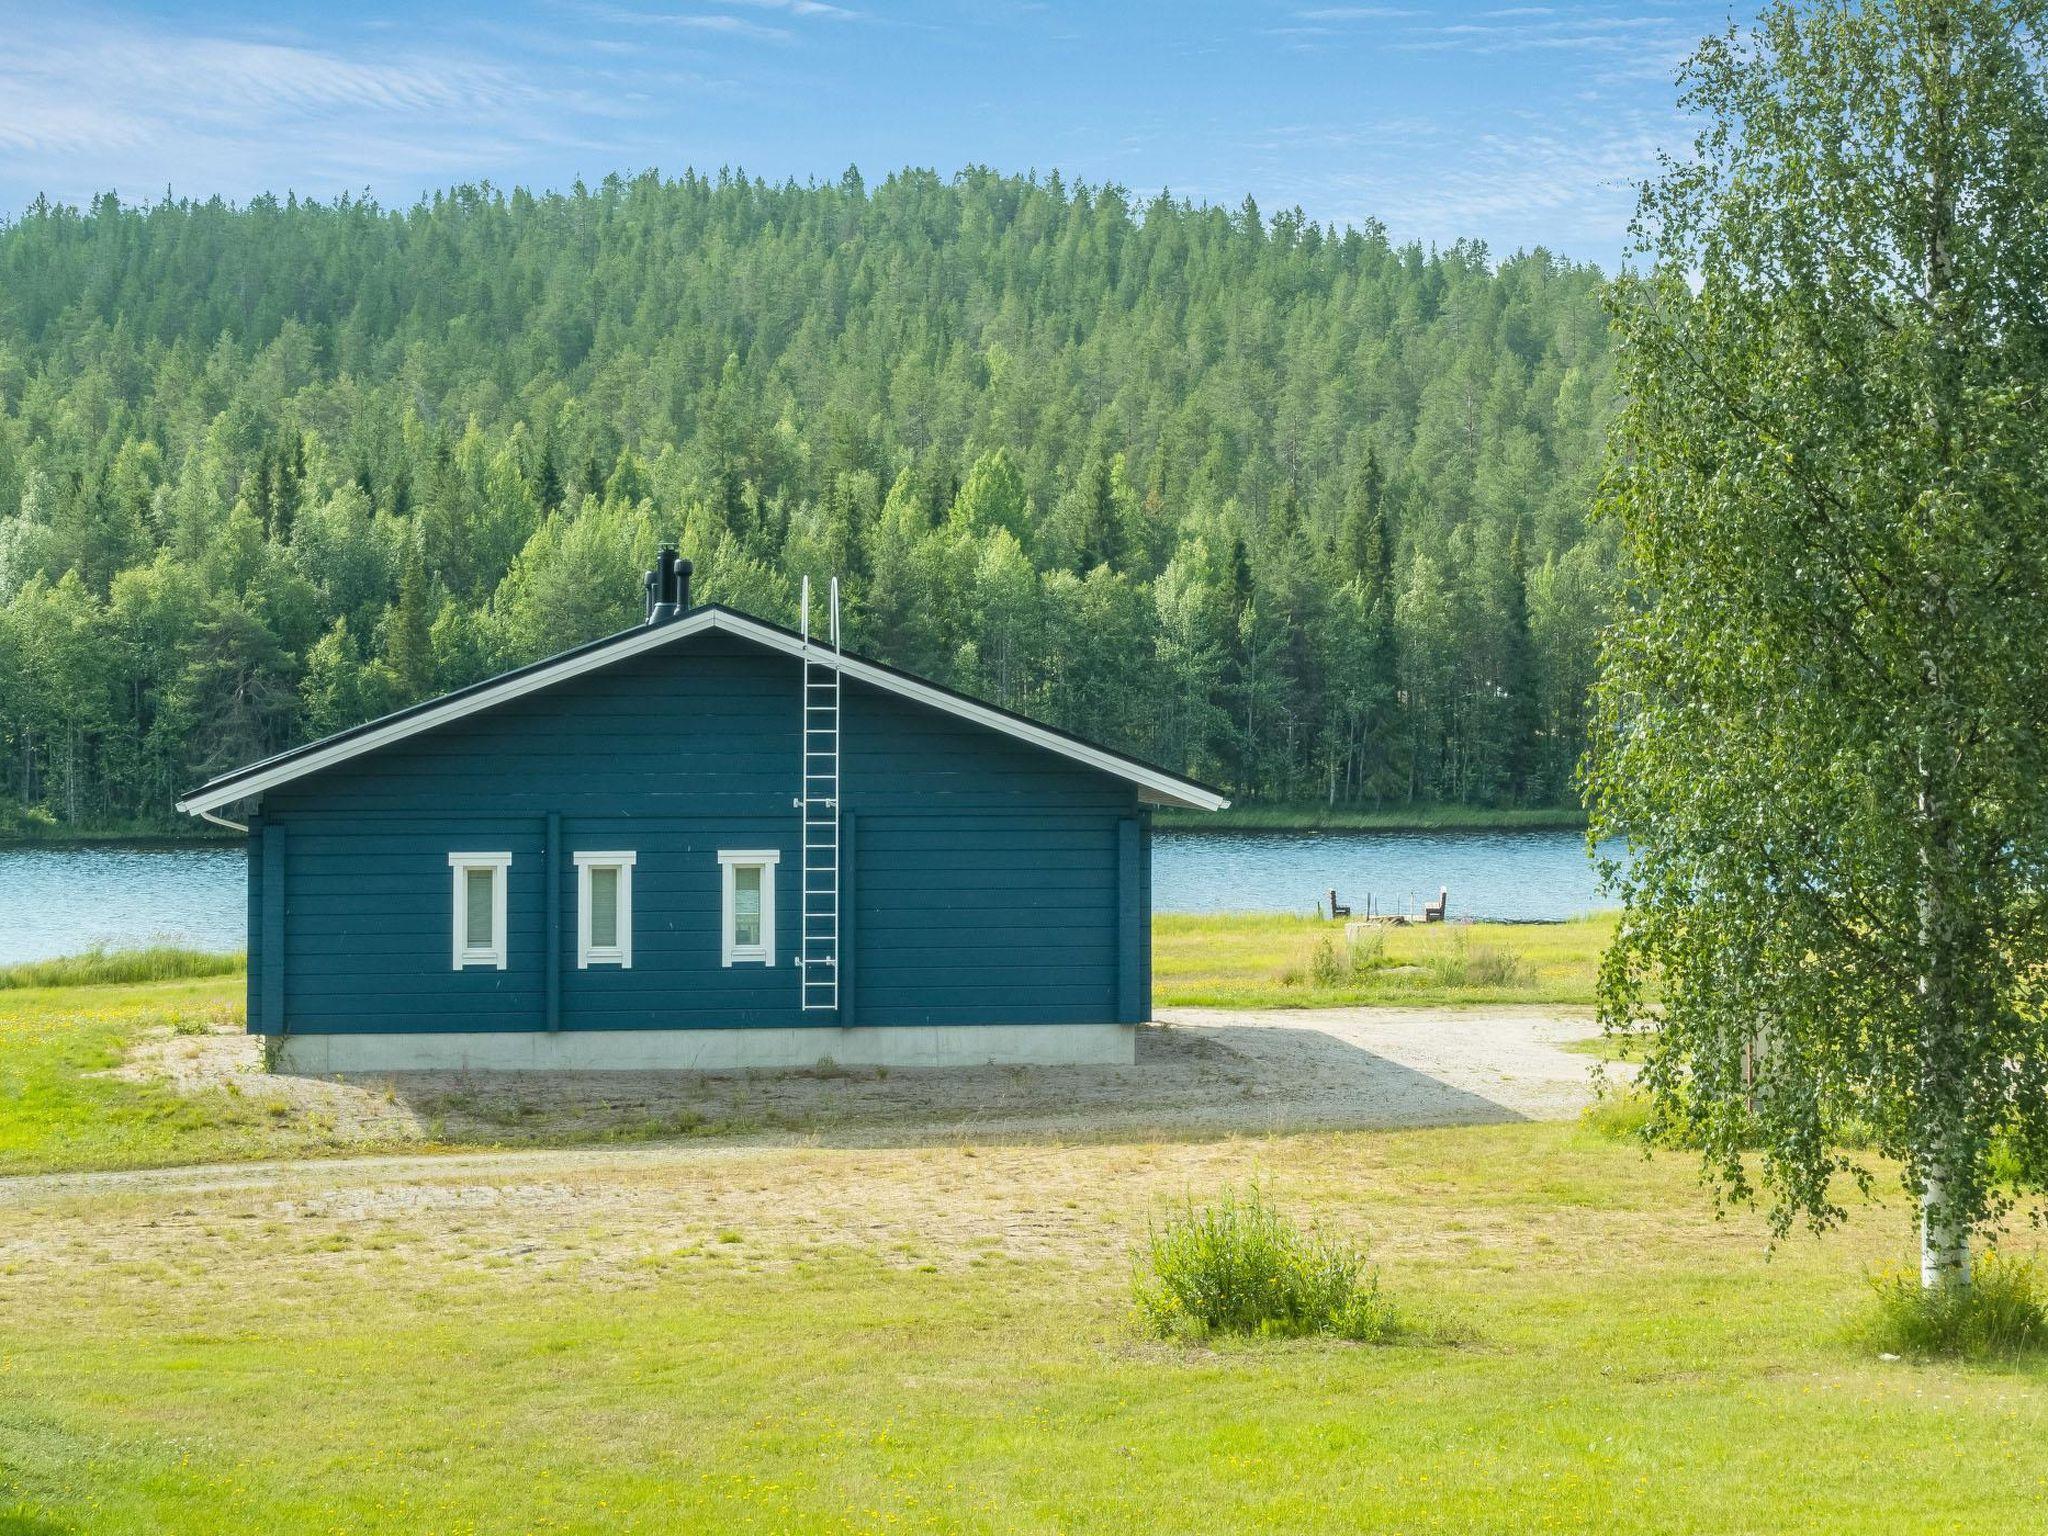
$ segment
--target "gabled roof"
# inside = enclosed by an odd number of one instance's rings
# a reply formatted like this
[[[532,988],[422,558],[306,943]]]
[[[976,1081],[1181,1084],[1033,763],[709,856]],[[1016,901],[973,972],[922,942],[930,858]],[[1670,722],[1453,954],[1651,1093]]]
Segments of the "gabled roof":
[[[1149,803],[1208,810],[1226,808],[1229,798],[1203,784],[873,660],[808,643],[795,632],[718,605],[706,605],[666,623],[635,627],[218,776],[177,801],[179,811],[200,815],[571,678],[712,630],[729,633],[790,656],[835,660],[843,675],[1031,744],[1132,783]]]

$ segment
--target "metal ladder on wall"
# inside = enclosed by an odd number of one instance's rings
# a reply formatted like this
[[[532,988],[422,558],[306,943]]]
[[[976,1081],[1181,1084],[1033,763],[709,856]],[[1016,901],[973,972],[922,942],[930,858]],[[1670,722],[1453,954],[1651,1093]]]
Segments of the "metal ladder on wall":
[[[840,740],[841,704],[839,582],[832,577],[829,594],[829,652],[813,647],[810,630],[810,579],[802,578],[800,627],[803,643],[800,786],[801,868],[799,971],[801,1006],[806,1011],[836,1011],[839,1004],[840,879]]]

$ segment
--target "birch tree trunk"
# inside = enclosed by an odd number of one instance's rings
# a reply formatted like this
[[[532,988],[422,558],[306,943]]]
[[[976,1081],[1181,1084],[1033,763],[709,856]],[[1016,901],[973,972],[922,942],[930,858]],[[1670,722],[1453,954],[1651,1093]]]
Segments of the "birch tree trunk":
[[[1953,748],[1932,725],[1923,725],[1916,754],[1921,886],[1917,906],[1922,971],[1918,981],[1922,1010],[1921,1115],[1921,1270],[1923,1289],[1968,1285],[1970,1228],[1956,1199],[1950,1086],[1943,1081],[1945,1070],[1955,1070],[1959,999],[1951,986],[1954,914],[1949,909],[1954,837],[1949,800],[1937,765]],[[1954,470],[1958,448],[1949,412],[1958,403],[1959,339],[1954,334],[1954,289],[1951,242],[1957,216],[1951,93],[1955,85],[1952,28],[1937,10],[1929,30],[1927,63],[1928,147],[1926,181],[1924,294],[1934,339],[1930,402],[1939,471],[1944,477]],[[1950,594],[1932,569],[1921,592],[1920,671],[1930,699],[1944,698],[1949,680],[1942,661],[1941,640],[1953,620]]]

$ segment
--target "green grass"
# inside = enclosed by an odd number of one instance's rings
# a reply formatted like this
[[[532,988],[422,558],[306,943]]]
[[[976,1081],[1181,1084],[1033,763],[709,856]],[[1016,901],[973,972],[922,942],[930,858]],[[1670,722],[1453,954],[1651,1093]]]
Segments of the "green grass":
[[[1587,821],[1582,809],[1575,807],[1493,808],[1458,805],[1421,805],[1375,809],[1346,806],[1333,807],[1314,801],[1285,803],[1248,803],[1213,813],[1164,807],[1154,811],[1155,825],[1178,830],[1244,831],[1249,830],[1474,830],[1583,829]]]
[[[1534,1003],[1580,1007],[1592,1005],[1599,958],[1614,931],[1614,915],[1601,914],[1560,924],[1440,924],[1385,929],[1359,946],[1346,945],[1343,922],[1276,914],[1229,914],[1214,916],[1160,915],[1154,921],[1154,1001],[1157,1006],[1240,1007]]]
[[[1932,1509],[1956,1529],[2010,1530],[2048,1495],[2048,1364],[2022,1350],[1964,1348],[1989,1363],[1954,1362],[1840,1318],[1872,1318],[1865,1280],[1903,1257],[1910,1207],[1870,1208],[1845,1189],[1850,1222],[1828,1238],[1766,1245],[1754,1218],[1716,1219],[1686,1154],[1640,1152],[1583,1126],[1519,1125],[1441,1131],[1112,1144],[676,1151],[518,1174],[306,1168],[289,1184],[0,1191],[0,1536],[220,1531],[1287,1532],[1531,1530],[1921,1532]],[[0,1171],[133,1165],[326,1151],[316,1126],[271,1114],[260,1089],[192,1098],[102,1075],[142,1031],[206,1028],[238,1017],[241,980],[219,977],[0,992]],[[1270,1209],[1340,1254],[1372,1253],[1375,1299],[1404,1325],[1371,1348],[1329,1337],[1155,1342],[1132,1311],[1133,1267],[1177,1215],[1254,1182]],[[1271,966],[1323,936],[1289,920],[1166,920],[1159,944],[1217,968]],[[1510,932],[1533,989],[1586,962],[1606,931],[1595,922]],[[1389,935],[1387,951],[1438,983],[1454,936],[1436,928]]]
[[[1576,1053],[1595,1057],[1604,1061],[1639,1063],[1646,1059],[1648,1046],[1652,1043],[1653,1036],[1638,1032],[1621,1035],[1609,1035],[1604,1033],[1564,1043],[1560,1048]]]
[[[314,1185],[55,1195],[0,1208],[0,1531],[12,1533],[590,1532],[1345,1533],[1896,1533],[2038,1530],[2048,1478],[2048,1367],[1885,1362],[1836,1322],[1861,1304],[1864,1270],[1900,1254],[1909,1213],[1856,1203],[1845,1231],[1766,1248],[1754,1218],[1715,1220],[1686,1157],[1642,1157],[1558,1125],[1112,1146],[796,1149],[576,1168],[567,1204],[545,1205],[549,1180],[438,1174],[411,1200],[391,1170],[356,1174],[338,1201]],[[1192,1345],[1145,1340],[1130,1317],[1130,1257],[1162,1210],[1254,1177],[1296,1219],[1372,1249],[1387,1295],[1432,1328],[1378,1346],[1319,1339]]]
[[[1379,1342],[1393,1333],[1396,1320],[1361,1249],[1305,1230],[1278,1208],[1255,1182],[1242,1191],[1227,1190],[1211,1204],[1183,1203],[1149,1231],[1134,1277],[1134,1302],[1147,1329],[1159,1338],[1201,1340],[1234,1334],[1268,1339],[1328,1336],[1358,1342]]]
[[[240,953],[218,953],[163,946],[111,951],[96,947],[78,955],[19,964],[0,970],[0,990],[110,985],[242,974],[246,967],[246,956]]]
[[[0,1175],[78,1169],[121,1168],[300,1154],[338,1149],[311,1121],[281,1122],[259,1076],[253,1076],[246,1092],[183,1094],[155,1082],[133,1082],[111,1075],[132,1043],[151,1031],[191,1033],[242,1020],[242,980],[225,975],[127,985],[31,987],[0,991]]]

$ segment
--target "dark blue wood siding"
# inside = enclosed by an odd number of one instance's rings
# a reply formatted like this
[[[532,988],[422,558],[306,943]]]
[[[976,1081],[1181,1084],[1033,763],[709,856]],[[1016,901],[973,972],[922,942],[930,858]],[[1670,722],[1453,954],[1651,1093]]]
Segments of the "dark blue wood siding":
[[[246,1015],[250,1030],[260,1033],[275,1032],[276,1021],[267,1019],[262,1007],[261,994],[264,960],[264,947],[262,941],[262,879],[263,835],[261,817],[256,817],[249,823],[250,833],[246,843],[247,859],[247,898],[246,921],[247,948],[246,987]]]
[[[797,662],[726,635],[707,635],[594,672],[268,792],[263,824],[289,829],[283,935],[283,1027],[295,1032],[547,1028],[550,945],[558,958],[561,1029],[766,1026],[836,1022],[798,1009]],[[1120,933],[1119,823],[1136,814],[1135,791],[1125,781],[894,695],[849,682],[844,689],[843,809],[858,816],[853,928],[858,1021],[861,1025],[1101,1022],[1119,1017],[1119,975],[1149,963]],[[576,850],[633,850],[633,967],[577,968]],[[775,966],[720,964],[720,849],[777,849]],[[452,967],[452,852],[509,852],[506,970]],[[549,816],[559,817],[560,855],[546,869]],[[549,933],[548,880],[559,892],[555,932]],[[1143,871],[1141,929],[1149,927],[1149,871]],[[259,1007],[254,1028],[273,1029],[281,1022]]]

